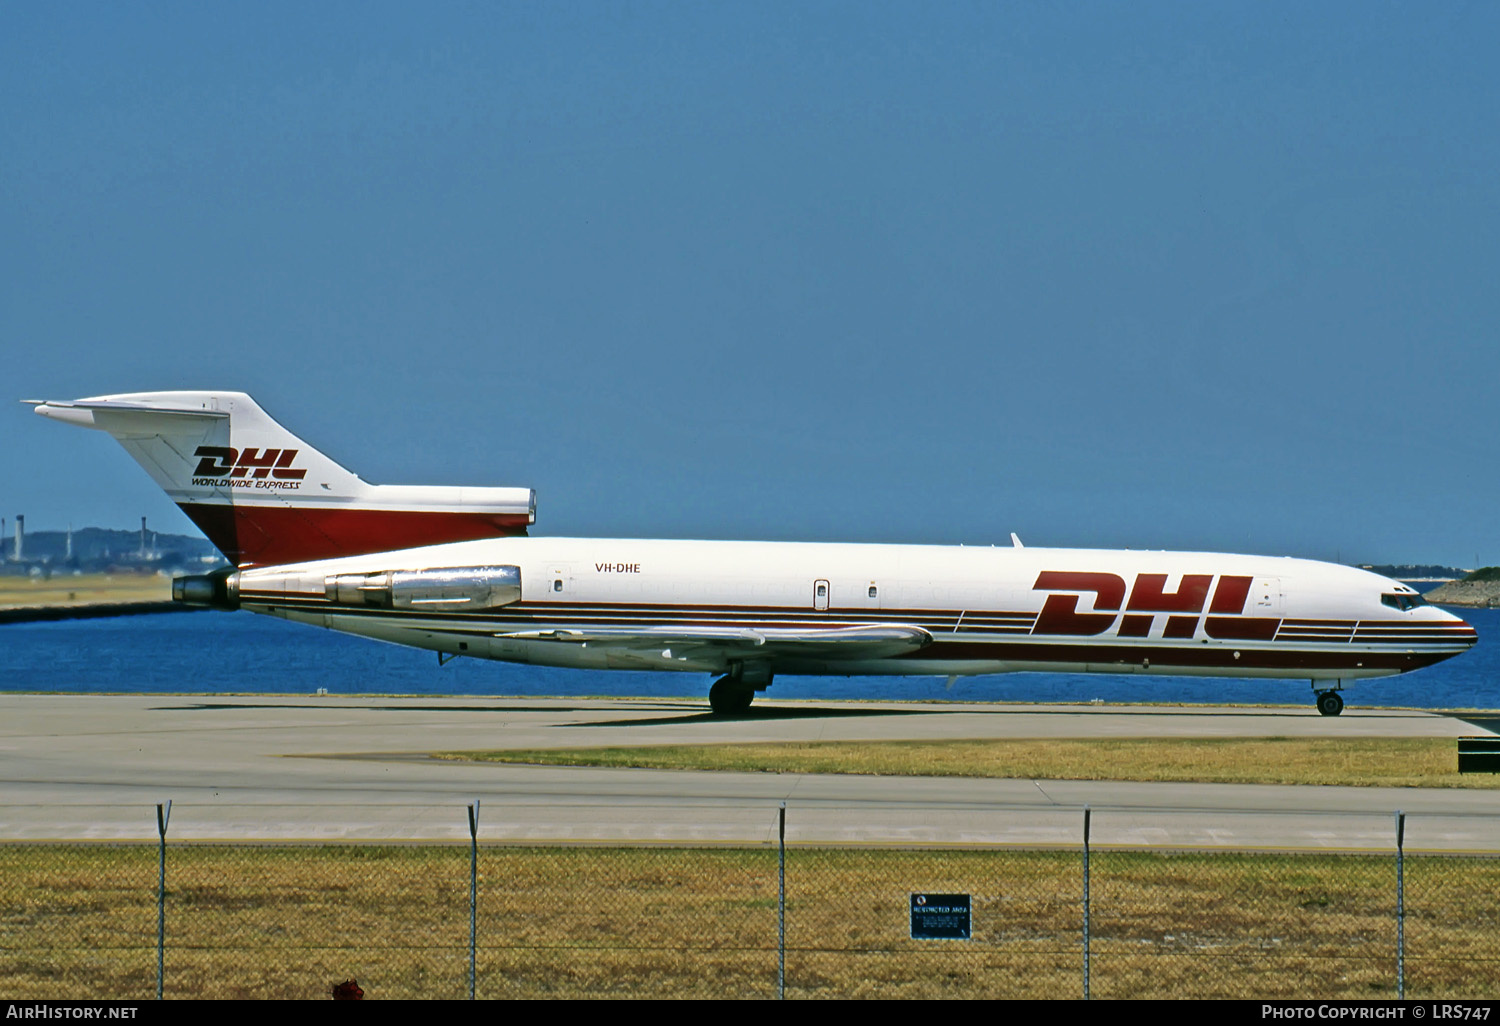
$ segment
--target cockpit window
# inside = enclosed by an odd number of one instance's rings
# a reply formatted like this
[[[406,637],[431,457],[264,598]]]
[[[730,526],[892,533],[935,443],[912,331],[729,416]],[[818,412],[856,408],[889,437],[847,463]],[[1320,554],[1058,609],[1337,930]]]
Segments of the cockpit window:
[[[1402,611],[1406,611],[1428,604],[1421,596],[1415,594],[1393,593],[1382,594],[1381,600],[1384,605]]]

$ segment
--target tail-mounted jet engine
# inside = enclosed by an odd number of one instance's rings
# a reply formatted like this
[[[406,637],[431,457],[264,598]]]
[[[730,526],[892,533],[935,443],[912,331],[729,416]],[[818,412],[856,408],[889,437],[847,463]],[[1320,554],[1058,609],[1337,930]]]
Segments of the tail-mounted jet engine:
[[[520,601],[522,592],[520,568],[515,566],[479,566],[386,571],[329,575],[276,569],[217,572],[209,575],[178,578],[173,581],[173,598],[180,602],[231,609],[247,604],[315,603],[336,606],[436,612],[473,611],[500,607]]]

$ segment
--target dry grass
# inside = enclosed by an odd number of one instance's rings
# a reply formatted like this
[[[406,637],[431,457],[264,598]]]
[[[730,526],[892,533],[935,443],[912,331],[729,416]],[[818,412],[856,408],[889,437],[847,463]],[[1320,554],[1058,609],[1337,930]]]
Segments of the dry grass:
[[[469,851],[466,846],[178,846],[169,849],[165,989],[168,997],[318,998],[340,979],[357,978],[369,998],[457,998],[467,996]],[[485,847],[480,850],[478,993],[481,997],[771,997],[775,994],[777,859],[774,849],[698,849]],[[1092,864],[1092,994],[1098,997],[1388,998],[1395,995],[1395,867],[1391,857],[1095,852]],[[789,997],[1078,997],[1082,988],[1082,861],[1079,851],[969,851],[790,849],[787,854],[787,992]],[[0,846],[0,994],[12,998],[148,998],[155,992],[156,851],[153,846]],[[1500,978],[1493,942],[1500,924],[1500,860],[1427,856],[1407,859],[1407,994],[1430,997],[1492,997]],[[973,938],[967,941],[912,941],[907,932],[907,897],[913,890],[972,894]]]
[[[111,603],[164,602],[171,600],[171,578],[155,574],[120,574],[57,575],[49,579],[38,577],[0,576],[0,609],[75,606]]]
[[[1456,748],[1452,739],[1402,738],[1227,738],[1217,739],[1145,738],[1141,739],[1022,739],[872,742],[798,742],[436,753],[437,758],[510,763],[789,773],[863,774],[1038,779],[1114,780],[1482,788],[1500,787],[1500,779],[1486,774],[1457,774]]]

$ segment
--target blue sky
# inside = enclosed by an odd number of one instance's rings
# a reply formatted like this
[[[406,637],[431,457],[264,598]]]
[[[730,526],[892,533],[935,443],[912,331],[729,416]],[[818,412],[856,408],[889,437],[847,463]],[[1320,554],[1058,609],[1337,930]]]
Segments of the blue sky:
[[[1500,562],[1494,385],[1500,377],[1500,113],[1494,57],[1500,6],[1450,3],[678,4],[7,4],[0,7],[0,343],[10,399],[180,388],[244,389],[302,437],[373,482],[526,485],[539,490],[538,534],[1001,543],[1015,530],[1030,544],[1255,551],[1357,561]],[[86,524],[192,529],[108,437],[52,424],[0,405],[0,511],[36,530]]]

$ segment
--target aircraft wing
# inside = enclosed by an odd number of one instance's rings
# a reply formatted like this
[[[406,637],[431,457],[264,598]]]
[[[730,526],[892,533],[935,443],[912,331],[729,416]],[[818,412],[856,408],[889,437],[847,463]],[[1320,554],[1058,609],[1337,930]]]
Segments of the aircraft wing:
[[[681,626],[665,627],[593,627],[498,633],[494,637],[515,640],[543,640],[583,644],[594,643],[622,649],[685,646],[716,649],[759,656],[803,657],[828,660],[882,658],[922,649],[933,641],[931,634],[923,628],[901,624],[873,624],[846,627],[738,628]]]

